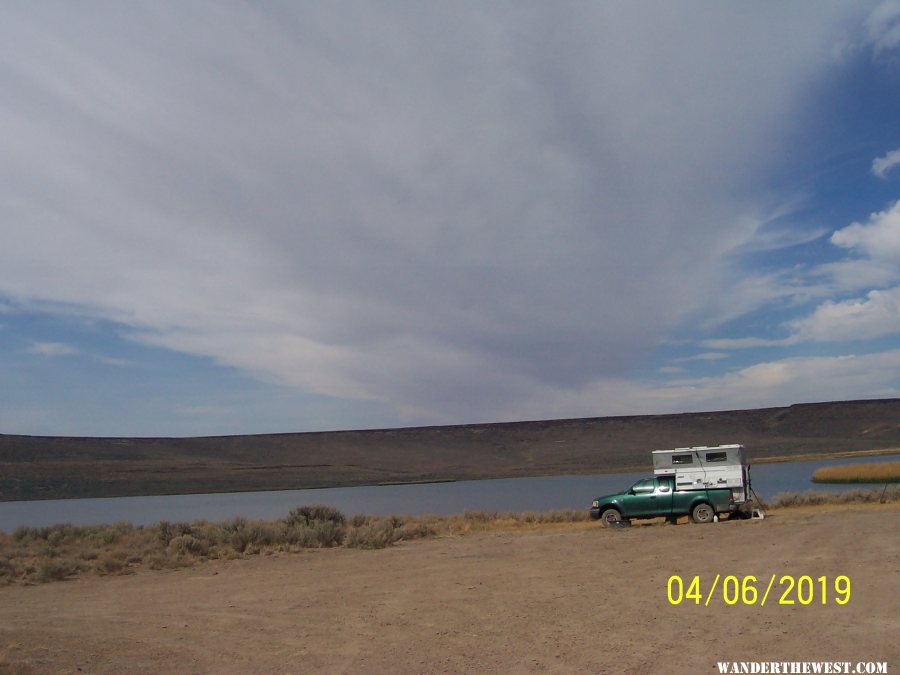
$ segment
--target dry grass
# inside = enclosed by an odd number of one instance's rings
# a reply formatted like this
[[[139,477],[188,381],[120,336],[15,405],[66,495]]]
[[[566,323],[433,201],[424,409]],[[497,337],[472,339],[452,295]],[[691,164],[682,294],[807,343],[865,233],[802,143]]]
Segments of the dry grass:
[[[900,482],[900,461],[885,462],[824,467],[815,471],[812,477],[813,482],[826,483],[895,483]]]
[[[325,506],[304,506],[293,509],[286,517],[269,521],[236,518],[214,523],[202,521],[176,523],[165,521],[146,527],[136,527],[126,522],[109,525],[81,526],[62,524],[42,528],[20,527],[10,534],[0,532],[0,584],[34,584],[65,580],[81,574],[112,575],[130,574],[140,569],[174,569],[191,566],[205,560],[238,558],[276,552],[296,552],[304,549],[338,547],[376,549],[415,539],[439,536],[457,536],[486,531],[573,527],[590,520],[587,509],[523,513],[471,511],[449,516],[383,516],[357,515],[348,519],[338,510]],[[822,492],[786,493],[776,495],[770,506],[783,508],[790,506],[900,501],[899,485],[883,490],[851,490],[839,493]]]
[[[811,490],[800,493],[790,492],[777,494],[769,503],[769,507],[786,508],[796,506],[809,506],[829,504],[842,504],[892,502],[900,501],[900,485],[891,485],[883,488],[853,489],[840,492],[828,492]]]
[[[189,566],[204,560],[241,557],[274,552],[295,552],[302,549],[338,547],[373,549],[386,547],[405,540],[444,535],[459,535],[491,529],[543,527],[558,523],[569,523],[588,520],[585,510],[553,511],[542,513],[498,513],[478,511],[455,516],[380,516],[358,515],[348,520],[341,512],[331,507],[314,505],[295,508],[284,518],[271,521],[260,521],[237,518],[215,523],[200,521],[189,523],[160,522],[149,527],[135,527],[129,523],[89,526],[62,524],[42,528],[20,527],[10,534],[0,533],[0,585],[15,583],[33,584],[64,580],[80,574],[115,575],[129,574],[141,568],[172,569]]]

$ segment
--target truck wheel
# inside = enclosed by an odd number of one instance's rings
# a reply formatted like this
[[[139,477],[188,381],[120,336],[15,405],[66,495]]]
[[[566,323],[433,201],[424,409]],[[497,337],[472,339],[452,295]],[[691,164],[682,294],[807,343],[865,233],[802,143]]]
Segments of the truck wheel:
[[[714,520],[715,512],[712,506],[707,503],[699,503],[693,507],[691,514],[691,519],[693,523],[702,524],[709,523]]]
[[[618,522],[622,520],[622,516],[620,511],[614,508],[609,508],[602,512],[601,516],[604,526],[608,527],[612,527],[614,523]]]

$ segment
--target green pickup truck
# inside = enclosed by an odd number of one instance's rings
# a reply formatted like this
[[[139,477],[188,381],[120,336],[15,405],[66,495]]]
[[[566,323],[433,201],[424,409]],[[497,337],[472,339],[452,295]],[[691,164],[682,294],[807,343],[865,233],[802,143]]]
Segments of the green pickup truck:
[[[681,490],[675,490],[675,476],[658,475],[650,478],[640,480],[625,492],[597,498],[592,503],[590,513],[591,519],[601,519],[606,526],[611,526],[621,521],[627,522],[633,519],[664,517],[673,520],[685,515],[690,516],[693,523],[708,523],[713,521],[718,513],[731,513],[736,511],[738,507],[734,500],[732,490],[727,488],[716,488]]]

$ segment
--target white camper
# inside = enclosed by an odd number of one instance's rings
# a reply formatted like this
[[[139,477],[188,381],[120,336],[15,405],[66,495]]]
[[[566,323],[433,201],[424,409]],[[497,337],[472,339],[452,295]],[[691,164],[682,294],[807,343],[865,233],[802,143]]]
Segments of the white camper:
[[[703,446],[652,451],[654,470],[655,475],[670,475],[675,477],[676,490],[683,490],[717,488],[731,488],[735,504],[741,504],[750,500],[750,486],[749,473],[742,445],[733,444],[709,447]]]

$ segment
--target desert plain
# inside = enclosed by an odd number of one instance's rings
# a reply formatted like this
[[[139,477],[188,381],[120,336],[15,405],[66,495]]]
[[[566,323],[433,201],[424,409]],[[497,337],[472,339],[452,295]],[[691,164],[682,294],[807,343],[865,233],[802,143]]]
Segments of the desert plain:
[[[130,576],[86,577],[40,585],[0,587],[0,673],[548,673],[716,673],[718,661],[799,661],[886,662],[891,673],[900,666],[900,503],[787,508],[771,511],[765,519],[697,525],[650,521],[623,529],[604,528],[595,522],[547,524],[411,541],[380,550],[321,549],[206,562],[181,570],[141,570]],[[728,605],[719,590],[707,604],[686,599],[674,606],[666,594],[671,575],[700,578],[704,596],[717,575],[756,576],[761,584],[756,603]],[[759,601],[772,575],[826,577],[830,591],[823,606],[818,582],[812,603],[778,604],[783,587],[773,589],[764,608]],[[849,603],[837,605],[832,580],[842,574],[852,581]]]

